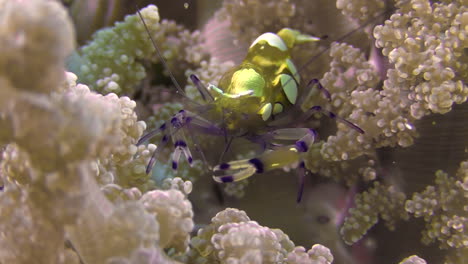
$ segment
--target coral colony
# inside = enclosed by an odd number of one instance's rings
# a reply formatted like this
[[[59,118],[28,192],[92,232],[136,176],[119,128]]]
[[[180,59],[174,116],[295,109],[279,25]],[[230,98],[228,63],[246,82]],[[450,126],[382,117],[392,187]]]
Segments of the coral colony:
[[[156,5],[141,9],[142,17],[168,64],[168,69],[162,69],[158,56],[139,15],[129,15],[112,27],[97,31],[86,45],[79,48],[68,61],[69,72],[64,63],[75,48],[75,30],[65,8],[57,0],[0,0],[0,263],[237,263],[357,263],[385,263],[422,264],[435,259],[441,263],[468,263],[468,160],[465,155],[446,167],[459,169],[439,168],[420,182],[417,189],[410,191],[393,174],[382,170],[377,152],[416,147],[422,130],[418,123],[433,116],[445,116],[464,109],[468,95],[468,9],[466,1],[397,0],[393,1],[359,0],[318,1],[302,0],[225,0],[209,22],[230,21],[225,28],[238,46],[247,51],[249,43],[265,32],[275,32],[286,27],[317,36],[328,36],[327,40],[301,45],[291,55],[302,77],[302,90],[310,79],[317,78],[324,88],[303,99],[303,111],[320,104],[326,110],[315,114],[308,124],[319,133],[313,144],[304,151],[305,168],[316,178],[325,179],[314,187],[306,184],[302,204],[286,207],[270,202],[275,217],[296,213],[301,208],[313,208],[303,216],[313,218],[301,230],[323,223],[322,238],[299,246],[282,230],[265,226],[249,217],[245,211],[223,206],[223,201],[204,199],[213,192],[210,171],[221,160],[232,161],[255,157],[264,150],[260,140],[240,137],[245,143],[226,148],[199,130],[187,135],[194,157],[192,167],[182,161],[175,172],[168,163],[174,148],[160,146],[160,138],[147,144],[136,144],[145,133],[162,125],[181,109],[197,109],[196,115],[203,117],[205,113],[193,105],[203,104],[197,85],[218,82],[225,73],[240,61],[225,61],[204,43],[214,34],[190,31],[172,21],[161,20]],[[397,235],[403,223],[419,223],[419,237],[402,253],[389,260],[377,253],[386,239],[372,231],[381,224]],[[255,191],[248,188],[258,178],[267,189],[284,174],[289,181],[296,182],[294,163],[240,182],[216,185],[223,196],[241,201]],[[362,134],[345,122],[331,122],[325,115],[331,112],[362,129]],[[169,69],[183,86],[178,95],[168,79]],[[146,173],[148,163],[156,149],[159,153],[152,174]],[[425,256],[412,249],[430,247],[437,248],[436,254]],[[197,221],[197,213],[210,215],[212,221]],[[295,204],[295,192],[290,192],[283,199]],[[198,75],[199,83],[190,81],[190,74]],[[418,181],[407,174],[402,182]],[[329,213],[311,217],[318,209]],[[258,200],[277,196],[272,192]],[[466,111],[463,119],[454,122],[466,124]],[[248,204],[255,204],[257,199],[249,199]]]

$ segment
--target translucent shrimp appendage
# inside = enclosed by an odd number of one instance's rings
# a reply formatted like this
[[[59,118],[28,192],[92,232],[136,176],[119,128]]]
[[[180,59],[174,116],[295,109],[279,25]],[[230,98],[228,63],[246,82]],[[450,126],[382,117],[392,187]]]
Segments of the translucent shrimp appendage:
[[[180,158],[183,153],[188,163],[192,166],[193,158],[190,149],[189,150],[186,134],[187,132],[193,140],[193,137],[190,130],[195,129],[204,131],[205,133],[217,135],[223,135],[223,131],[208,121],[188,111],[181,110],[158,128],[153,130],[141,137],[137,144],[140,145],[158,134],[162,133],[162,137],[158,147],[153,154],[146,168],[146,173],[150,173],[157,160],[158,155],[171,139],[173,143],[174,149],[172,156],[172,167],[175,171],[178,167]],[[203,153],[200,154],[204,157]],[[197,147],[197,151],[200,151]]]
[[[318,106],[314,106],[308,110],[305,114],[305,119],[309,118],[313,114],[317,112],[319,112],[329,117],[330,118],[342,123],[361,134],[365,134],[364,130],[355,124],[343,118],[338,116],[334,113],[325,109],[322,108],[324,107]]]
[[[192,74],[191,73],[190,78],[195,85],[199,92],[201,96],[204,101],[208,101],[211,102],[215,100],[209,91],[203,84],[201,81],[196,75]]]

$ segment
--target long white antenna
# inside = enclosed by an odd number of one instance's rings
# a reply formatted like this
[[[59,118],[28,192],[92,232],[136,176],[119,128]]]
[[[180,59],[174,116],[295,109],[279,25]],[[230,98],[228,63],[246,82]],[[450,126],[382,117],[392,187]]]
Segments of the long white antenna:
[[[176,92],[182,95],[187,98],[186,94],[179,84],[175,78],[166,61],[163,56],[161,51],[155,41],[151,34],[147,25],[138,7],[139,6],[136,6],[137,10],[137,12],[144,26],[145,30],[146,30],[151,41],[162,63],[164,68],[168,71],[170,77],[177,90]]]

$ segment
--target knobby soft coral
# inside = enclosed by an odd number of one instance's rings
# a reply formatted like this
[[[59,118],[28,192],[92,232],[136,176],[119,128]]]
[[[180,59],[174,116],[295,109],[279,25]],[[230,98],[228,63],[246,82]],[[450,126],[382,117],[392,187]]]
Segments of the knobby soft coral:
[[[370,61],[366,61],[364,56],[356,49],[344,44],[333,44],[330,53],[332,58],[331,67],[320,81],[330,92],[332,97],[331,110],[356,124],[366,132],[362,135],[340,123],[336,134],[328,137],[321,147],[319,154],[316,146],[310,149],[306,165],[311,171],[329,174],[330,161],[338,164],[360,157],[372,157],[376,148],[401,146],[410,147],[418,135],[416,121],[426,115],[433,113],[446,113],[451,110],[453,104],[466,102],[468,91],[466,85],[468,64],[465,50],[468,46],[466,37],[467,11],[463,1],[431,3],[424,0],[413,1],[398,1],[396,13],[382,26],[377,26],[374,31],[378,46],[383,48],[383,55],[388,57],[392,64],[387,72],[387,77],[381,90],[378,89],[379,78]],[[375,179],[376,170],[372,166],[360,167],[365,180]],[[310,106],[320,101],[310,100]]]
[[[329,39],[336,40],[348,33],[359,26],[352,22],[338,9],[336,1],[320,0],[283,0],[279,1],[257,0],[228,0],[223,2],[223,5],[217,15],[222,21],[226,20],[230,22],[230,29],[236,36],[236,40],[248,44],[261,34],[268,32],[276,32],[282,28],[287,27],[295,29],[307,34],[312,34],[319,37],[327,35]],[[318,77],[328,69],[329,65],[329,59],[324,56],[316,57],[316,55],[329,45],[328,41],[323,41],[313,45],[304,45],[296,49],[292,56],[296,65],[305,65],[299,68],[301,75],[308,76],[309,79]],[[367,34],[362,32],[356,32],[352,35],[345,39],[346,42],[365,49],[371,45]],[[370,12],[378,9],[381,5],[373,3],[376,8],[371,8]]]
[[[407,220],[411,216],[423,218],[426,223],[425,228],[422,233],[422,243],[428,244],[438,241],[440,249],[449,249],[445,263],[464,263],[466,258],[468,242],[468,233],[466,229],[468,222],[468,161],[463,161],[454,178],[441,170],[437,171],[435,175],[435,185],[426,187],[424,191],[413,194],[411,199],[405,200],[405,195],[392,186],[388,187],[377,183],[368,191],[357,195],[355,208],[349,210],[350,215],[346,218],[341,230],[345,242],[352,244],[358,240],[377,222],[379,213],[390,229],[394,229],[396,221],[402,219]],[[401,263],[426,263],[418,257],[410,257]]]
[[[281,246],[274,232],[266,227],[260,226],[257,222],[251,221],[246,222],[234,223],[228,223],[221,226],[213,236],[211,240],[218,257],[221,262],[226,262],[235,264],[246,263],[277,263],[285,257],[281,253]]]
[[[145,29],[143,23],[138,15],[130,15],[125,17],[125,21],[116,23],[114,27],[98,31],[93,37],[93,40],[79,51],[81,57],[75,59],[74,63],[80,63],[79,69],[76,70],[80,81],[89,85],[93,88],[104,93],[112,92],[117,93],[131,94],[134,88],[146,75],[146,70],[142,62],[146,60],[156,64],[160,59],[156,53],[148,33]],[[159,47],[171,70],[179,75],[192,65],[197,65],[208,56],[203,51],[199,31],[192,33],[172,21],[164,20],[160,21],[157,6],[151,5],[141,11],[142,16],[153,38]]]
[[[250,221],[250,219],[245,212],[234,208],[228,208],[216,214],[211,220],[211,224],[202,229],[197,232],[197,236],[193,237],[191,243],[193,247],[199,255],[205,258],[209,257],[214,258],[214,247],[211,243],[211,238],[217,231],[219,227],[226,223],[234,223]]]
[[[386,186],[377,182],[375,182],[373,187],[368,191],[358,194],[355,199],[356,207],[349,209],[349,216],[346,217],[343,225],[340,231],[346,244],[353,244],[362,238],[362,236],[366,234],[368,230],[378,222],[378,216],[382,218],[389,229],[394,230],[397,221],[403,219],[408,219],[408,216],[406,212],[403,208],[406,196],[403,192],[397,190],[395,186]]]
[[[103,137],[116,123],[113,115],[94,117],[92,110],[99,108],[96,101],[77,103],[65,95],[49,94],[63,89],[66,76],[63,70],[64,60],[73,47],[73,28],[60,4],[54,1],[1,1],[2,11],[0,37],[2,53],[1,59],[0,78],[2,83],[1,92],[3,96],[0,105],[2,144],[9,144],[1,162],[4,191],[0,194],[1,212],[1,220],[0,227],[2,235],[0,256],[1,262],[16,263],[29,263],[34,260],[46,263],[77,262],[77,256],[73,256],[64,246],[64,224],[75,224],[79,211],[87,204],[85,184],[91,178],[87,159],[107,153],[109,148],[100,144],[114,143],[114,137]],[[90,107],[91,111],[87,114],[80,115],[83,104]],[[37,242],[47,237],[47,241],[38,249]],[[89,130],[97,119],[100,126]],[[76,138],[77,133],[82,133],[83,137]],[[23,78],[26,74],[31,78]]]
[[[91,211],[89,207],[84,210],[77,225],[67,228],[67,232],[71,242],[85,263],[105,263],[116,259],[129,257],[136,250],[147,248],[153,248],[158,245],[160,229],[162,228],[153,216],[146,211],[141,204],[133,201],[117,204],[113,208],[109,215],[104,216],[99,214],[88,215]],[[100,217],[95,220],[90,217]]]
[[[343,14],[356,20],[358,20],[362,23],[370,19],[374,18],[375,14],[376,14],[383,9],[385,5],[385,1],[375,0],[370,1],[368,0],[337,0],[336,3],[337,8],[342,10]]]
[[[66,10],[62,9],[57,1],[48,1],[44,3],[40,1],[33,1],[29,3],[23,3],[17,0],[0,0],[0,54],[0,73],[3,78],[7,78],[16,89],[34,92],[46,93],[58,88],[58,83],[65,80],[63,72],[64,60],[74,48],[74,28],[68,19]]]
[[[178,213],[174,209],[181,209],[181,226],[183,234],[177,233],[178,229],[166,226],[167,222],[160,221],[144,207],[141,191],[131,186],[125,191],[126,199],[113,199],[114,204],[106,198],[97,182],[99,165],[113,163],[132,167],[132,162],[147,163],[147,157],[134,145],[145,128],[145,122],[138,122],[134,112],[135,102],[126,97],[119,97],[114,94],[102,95],[90,91],[86,85],[76,84],[76,76],[65,72],[63,67],[66,54],[71,51],[73,40],[73,30],[65,11],[56,1],[2,1],[0,40],[3,44],[0,49],[7,51],[8,56],[1,56],[0,80],[1,86],[0,122],[3,126],[0,131],[2,147],[2,158],[0,164],[3,189],[0,193],[1,215],[0,263],[80,263],[105,263],[109,261],[127,260],[131,261],[150,254],[171,263],[158,243],[162,241],[168,246],[176,246],[180,243],[185,244],[192,226],[190,201],[185,200],[191,186],[183,189],[184,193],[175,189],[161,192],[171,194],[165,204],[159,203],[156,209],[159,218],[164,218],[164,214]],[[42,71],[42,76],[30,75],[35,79],[18,78],[17,74],[25,71]],[[169,238],[160,230],[172,230],[177,234]],[[116,169],[116,179],[130,177]],[[73,247],[73,251],[66,247],[66,239]],[[134,154],[141,154],[144,160],[139,160]],[[41,247],[37,247],[37,241],[41,241]],[[18,60],[16,64],[5,65]],[[34,47],[41,47],[40,51]]]
[[[296,29],[302,32],[322,36],[327,34],[334,39],[352,30],[355,25],[348,20],[341,13],[339,9],[342,5],[333,1],[315,0],[285,0],[277,1],[255,0],[228,0],[223,2],[223,5],[218,15],[222,18],[231,21],[230,27],[240,40],[248,42],[252,41],[259,35],[265,32],[275,32],[284,27],[288,27]],[[376,1],[371,1],[375,3],[369,4],[367,1],[366,8],[373,6],[383,7]],[[369,12],[379,8],[370,8]],[[255,24],[255,27],[250,26]]]
[[[287,256],[286,263],[291,264],[331,264],[333,261],[333,257],[329,249],[322,245],[317,244],[312,246],[311,250],[306,251],[304,247],[297,247],[291,252]]]
[[[140,201],[148,212],[154,215],[157,219],[161,227],[160,234],[160,246],[164,248],[173,248],[182,253],[188,252],[188,245],[190,238],[190,233],[194,227],[192,206],[190,202],[184,194],[178,190],[174,189],[166,190],[156,190],[147,192],[141,197]]]
[[[332,262],[333,258],[329,249],[321,245],[314,245],[308,252],[302,247],[295,247],[294,243],[290,240],[288,236],[278,229],[272,229],[259,225],[256,221],[251,221],[244,211],[228,208],[223,211],[219,212],[212,220],[211,224],[199,230],[197,236],[193,238],[191,243],[194,248],[189,254],[191,261],[196,261],[202,263],[249,263],[253,264],[268,263],[285,263],[316,264],[328,264]]]
[[[468,224],[468,160],[460,163],[460,167],[455,177],[452,177],[440,170],[436,172],[435,185],[426,187],[424,191],[420,193],[415,193],[412,198],[406,202],[405,207],[407,211],[417,217],[423,217],[426,224],[426,229],[423,233],[422,241],[426,244],[436,241],[438,241],[441,248],[453,248],[462,249],[468,247],[468,232],[467,228]]]
[[[393,87],[403,90],[410,101],[411,116],[418,120],[431,112],[444,114],[451,110],[454,103],[460,104],[466,101],[468,97],[468,89],[466,85],[468,64],[468,58],[465,50],[468,46],[468,9],[464,0],[434,2],[426,0],[401,0],[396,3],[399,8],[382,26],[377,26],[374,31],[377,46],[382,48],[383,55],[388,56],[391,63],[395,65],[394,73],[387,75],[393,80],[385,84],[388,88]]]
[[[379,81],[377,73],[359,50],[344,44],[333,44],[330,53],[332,60],[330,69],[320,81],[330,91],[332,98],[331,109],[340,116],[355,123],[365,131],[364,136],[342,124],[338,124],[338,131],[322,143],[319,158],[315,148],[306,161],[307,167],[313,171],[323,171],[329,161],[343,162],[365,155],[372,155],[375,149],[380,147],[411,146],[418,134],[414,121],[431,112],[438,113],[446,113],[451,110],[453,104],[466,102],[468,91],[466,86],[468,62],[465,50],[468,46],[466,32],[468,12],[462,1],[434,3],[424,0],[399,1],[397,5],[400,9],[382,26],[377,26],[374,31],[378,46],[383,48],[383,55],[387,56],[395,68],[388,70],[387,77],[381,90],[377,89]],[[363,169],[366,178],[372,179],[373,169],[369,167]],[[309,107],[322,101],[315,99],[310,101]]]
[[[406,100],[401,100],[401,95],[399,89],[386,89],[380,90],[376,89],[380,80],[376,71],[370,62],[366,60],[363,52],[346,44],[333,43],[330,52],[331,59],[330,69],[320,81],[331,94],[331,103],[326,102],[317,92],[307,101],[306,108],[318,104],[324,105],[339,116],[356,124],[366,132],[362,135],[342,122],[338,123],[336,134],[330,136],[325,140],[316,144],[310,148],[307,154],[306,164],[307,168],[324,176],[330,176],[343,180],[341,175],[347,175],[344,180],[349,184],[353,184],[360,178],[368,181],[376,179],[376,165],[375,148],[398,145],[407,147],[413,144],[413,139],[418,135],[412,117],[405,115]],[[352,172],[357,168],[358,173]]]
[[[364,54],[357,49],[345,44],[333,44],[330,53],[332,57],[331,69],[324,76],[321,80],[325,88],[329,90],[332,96],[331,109],[340,116],[356,124],[365,131],[365,134],[360,134],[343,124],[338,124],[338,130],[335,135],[330,136],[322,147],[321,154],[325,160],[334,161],[346,161],[367,154],[372,154],[375,149],[379,147],[400,145],[406,147],[413,144],[413,139],[418,135],[412,122],[414,119],[405,115],[406,100],[401,100],[401,92],[397,89],[389,89],[385,87],[380,91],[376,89],[379,82],[378,74],[370,63],[365,59]],[[316,103],[312,100],[311,104]]]
[[[423,259],[415,255],[414,255],[412,256],[411,256],[402,260],[400,263],[401,264],[426,264],[426,261]]]

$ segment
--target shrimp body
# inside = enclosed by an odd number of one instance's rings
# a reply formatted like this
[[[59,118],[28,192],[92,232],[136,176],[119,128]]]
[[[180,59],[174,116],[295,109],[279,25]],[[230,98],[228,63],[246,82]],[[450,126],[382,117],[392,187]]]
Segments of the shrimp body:
[[[223,120],[228,130],[234,134],[240,134],[248,132],[256,132],[263,127],[276,116],[287,111],[296,103],[299,92],[300,82],[300,77],[294,64],[291,59],[291,50],[295,45],[319,40],[318,38],[302,34],[298,31],[285,28],[276,33],[265,33],[258,37],[251,45],[245,58],[240,65],[233,68],[223,75],[217,87],[209,84],[208,89],[214,92],[214,107],[213,112],[224,115]]]

